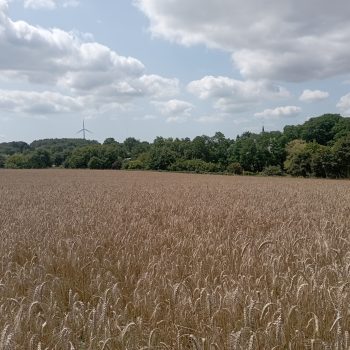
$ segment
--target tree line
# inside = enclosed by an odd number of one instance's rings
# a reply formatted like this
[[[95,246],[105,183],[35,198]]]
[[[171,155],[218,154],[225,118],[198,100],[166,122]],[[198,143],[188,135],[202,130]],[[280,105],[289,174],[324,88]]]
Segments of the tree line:
[[[218,132],[213,136],[198,136],[192,139],[188,138],[168,138],[158,137],[151,143],[138,140],[132,137],[128,138],[123,142],[118,142],[112,138],[107,138],[102,144],[96,141],[77,139],[48,139],[35,141],[30,144],[23,142],[0,143],[0,167],[20,169],[27,168],[47,168],[51,167],[105,169],[124,169],[178,171],[204,173],[215,173],[279,175],[288,174],[294,176],[334,178],[350,178],[350,118],[345,118],[338,114],[326,114],[311,119],[300,125],[289,125],[284,127],[283,132],[273,131],[256,133],[246,132],[234,139],[226,138],[223,133]]]

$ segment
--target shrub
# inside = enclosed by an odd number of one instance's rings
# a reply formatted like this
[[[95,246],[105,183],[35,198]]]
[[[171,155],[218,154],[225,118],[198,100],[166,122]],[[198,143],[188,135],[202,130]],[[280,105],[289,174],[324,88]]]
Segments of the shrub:
[[[237,175],[242,175],[243,173],[243,169],[240,163],[239,162],[235,162],[230,164],[227,166],[227,171],[230,173]]]
[[[133,170],[138,170],[145,169],[145,164],[140,160],[132,160],[126,163],[124,168],[126,169]]]
[[[170,166],[169,166],[168,170],[173,171],[184,171],[200,173],[217,172],[221,170],[219,165],[218,164],[202,161],[204,160],[197,159],[185,160],[182,159],[178,160]]]
[[[4,155],[0,154],[0,168],[4,168],[5,166],[6,157]]]
[[[280,166],[268,166],[264,168],[264,169],[261,173],[262,175],[267,176],[282,176],[283,174],[283,172]]]
[[[119,158],[115,160],[112,165],[112,169],[117,170],[123,169],[122,168],[123,163],[121,158]]]
[[[243,171],[243,175],[248,176],[253,176],[258,175],[254,172],[250,171]]]
[[[5,168],[14,169],[21,169],[28,168],[28,158],[26,155],[19,153],[15,153],[7,158],[5,162]]]
[[[103,160],[102,160],[99,158],[95,156],[94,156],[89,160],[88,164],[88,168],[91,169],[103,169]]]

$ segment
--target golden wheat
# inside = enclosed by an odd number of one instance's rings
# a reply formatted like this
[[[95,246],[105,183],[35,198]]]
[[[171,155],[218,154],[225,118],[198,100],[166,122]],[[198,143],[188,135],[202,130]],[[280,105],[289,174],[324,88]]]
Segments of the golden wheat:
[[[349,349],[350,309],[350,187],[348,181],[255,178],[136,172],[46,170],[42,171],[0,171],[0,349],[87,349],[91,350],[124,349],[198,349],[202,350],[227,349]]]

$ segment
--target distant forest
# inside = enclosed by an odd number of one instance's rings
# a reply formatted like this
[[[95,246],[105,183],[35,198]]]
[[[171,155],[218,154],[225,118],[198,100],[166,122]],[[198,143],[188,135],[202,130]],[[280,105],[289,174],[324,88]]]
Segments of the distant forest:
[[[198,136],[192,139],[188,138],[169,138],[157,137],[152,143],[141,141],[131,137],[121,143],[112,138],[108,138],[101,144],[96,141],[77,139],[47,139],[34,141],[30,144],[23,142],[0,143],[0,168],[22,169],[60,167],[65,168],[120,169],[177,171],[203,173],[217,173],[254,175],[259,174],[271,176],[286,175],[309,177],[338,178],[350,178],[350,118],[346,118],[336,114],[327,114],[310,119],[301,125],[293,125],[285,126],[283,132],[277,131],[263,131],[259,134],[246,132],[234,139],[226,138],[223,133],[218,132],[213,136]]]

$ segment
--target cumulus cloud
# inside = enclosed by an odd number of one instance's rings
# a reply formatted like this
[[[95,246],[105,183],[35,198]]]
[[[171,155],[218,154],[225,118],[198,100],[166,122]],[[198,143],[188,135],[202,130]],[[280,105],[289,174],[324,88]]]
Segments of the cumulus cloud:
[[[167,117],[166,122],[183,122],[187,120],[190,116],[194,107],[190,102],[174,99],[167,101],[152,101],[152,103],[155,107],[163,116]]]
[[[285,106],[281,107],[278,107],[274,109],[265,109],[263,112],[255,113],[254,116],[259,118],[268,119],[279,119],[285,117],[294,117],[300,114],[301,110],[301,108],[296,106]]]
[[[313,90],[305,89],[299,98],[300,101],[305,102],[313,102],[327,99],[329,97],[329,93],[324,91],[317,90]]]
[[[172,79],[162,77],[158,75],[143,75],[139,80],[140,84],[140,88],[146,93],[156,98],[168,97],[173,96],[179,93],[179,80],[175,78],[170,78]]]
[[[127,112],[130,108],[130,104],[117,102],[110,99],[101,100],[101,97],[92,95],[80,96],[71,96],[56,92],[50,91],[36,92],[38,91],[10,90],[0,90],[0,109],[4,111],[35,116],[46,116],[55,114],[76,113],[82,113],[94,116],[110,112]]]
[[[189,92],[203,100],[211,99],[214,103],[214,107],[224,112],[244,111],[250,109],[264,100],[268,100],[282,98],[286,98],[290,96],[289,92],[284,88],[267,81],[242,81],[220,76],[216,77],[212,76],[207,76],[199,80],[193,81],[189,83],[187,88]]]
[[[179,115],[179,114],[186,115],[190,115],[191,112],[193,108],[192,104],[188,102],[180,100],[173,99],[165,102],[155,101],[151,102],[158,110],[162,115],[168,116]]]
[[[152,74],[147,74],[143,63],[136,58],[123,56],[105,46],[91,40],[87,36],[54,28],[49,29],[31,25],[24,21],[13,21],[8,16],[8,3],[4,0],[0,0],[0,71],[2,76],[9,79],[44,85],[46,89],[48,85],[54,90],[63,92],[67,95],[65,99],[61,98],[60,103],[46,106],[48,111],[59,110],[59,104],[67,103],[69,109],[77,101],[83,101],[90,107],[101,111],[114,110],[116,105],[125,104],[136,98],[149,97],[149,98],[172,97],[178,93],[179,87],[179,81],[174,78],[167,78]],[[25,105],[31,105],[29,101],[31,97],[28,93],[22,92],[21,97]],[[4,101],[9,101],[14,94],[20,95],[18,91],[6,95],[3,90]],[[51,1],[55,4],[67,5],[68,1]],[[26,110],[13,106],[15,110],[29,113],[30,109]],[[44,109],[33,107],[30,111],[34,113]],[[52,95],[48,100],[57,99],[59,95]],[[43,0],[36,2],[37,4],[46,2]]]
[[[0,58],[0,69],[5,73],[24,78],[31,82],[40,83],[47,83],[66,82],[67,87],[87,90],[94,86],[99,86],[105,82],[119,81],[129,77],[133,78],[143,75],[144,67],[140,61],[134,58],[121,56],[107,47],[95,42],[82,42],[75,34],[58,29],[47,29],[33,26],[23,21],[12,21],[0,7],[0,50],[2,54]]]
[[[56,8],[60,6],[65,7],[76,7],[80,4],[78,0],[24,0],[24,6],[25,8],[38,9],[47,9],[51,10]]]
[[[58,113],[69,113],[82,110],[85,106],[81,99],[63,95],[58,93],[48,91],[42,92],[18,91],[14,91],[0,90],[0,109],[11,112],[31,114],[42,115]]]
[[[350,115],[350,93],[349,93],[346,95],[341,97],[337,105],[337,108],[343,113],[347,115]]]
[[[282,2],[274,1],[247,0],[243,2],[239,0],[222,0],[218,3],[211,0],[179,0],[175,1],[153,0],[136,0],[136,4],[146,15],[150,21],[150,29],[153,35],[185,45],[205,44],[209,47],[220,48],[232,53],[233,61],[245,78],[254,79],[273,79],[287,81],[302,81],[325,78],[349,72],[350,68],[350,51],[347,46],[350,41],[350,7],[347,0],[336,0],[332,2],[325,0],[310,0],[296,3],[295,0],[286,0]]]

